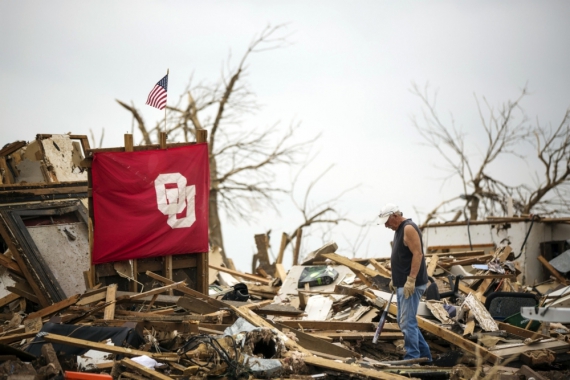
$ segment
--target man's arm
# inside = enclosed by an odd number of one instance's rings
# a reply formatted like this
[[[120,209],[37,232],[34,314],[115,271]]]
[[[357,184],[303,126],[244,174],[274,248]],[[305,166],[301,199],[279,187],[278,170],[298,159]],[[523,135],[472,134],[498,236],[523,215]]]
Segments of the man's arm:
[[[421,249],[421,244],[420,237],[418,233],[412,225],[406,225],[404,231],[404,244],[409,248],[413,255],[410,272],[409,276],[415,278],[417,277],[421,264],[423,257]]]

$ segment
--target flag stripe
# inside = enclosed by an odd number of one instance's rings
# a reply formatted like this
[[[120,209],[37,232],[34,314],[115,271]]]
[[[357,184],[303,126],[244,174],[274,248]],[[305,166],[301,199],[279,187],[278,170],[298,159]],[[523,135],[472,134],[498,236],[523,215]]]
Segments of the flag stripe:
[[[161,110],[166,107],[167,99],[167,93],[168,75],[164,76],[153,88],[149,94],[147,99],[146,104]]]

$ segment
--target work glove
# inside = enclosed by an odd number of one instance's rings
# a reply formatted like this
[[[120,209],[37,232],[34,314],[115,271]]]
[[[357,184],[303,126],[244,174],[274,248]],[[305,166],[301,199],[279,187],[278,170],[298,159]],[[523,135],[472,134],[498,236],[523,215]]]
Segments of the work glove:
[[[389,288],[393,293],[397,291],[397,289],[398,288],[394,287],[392,279],[389,284]]]
[[[415,291],[415,285],[416,279],[412,277],[409,276],[408,275],[407,280],[404,286],[404,295],[405,299],[408,299]]]

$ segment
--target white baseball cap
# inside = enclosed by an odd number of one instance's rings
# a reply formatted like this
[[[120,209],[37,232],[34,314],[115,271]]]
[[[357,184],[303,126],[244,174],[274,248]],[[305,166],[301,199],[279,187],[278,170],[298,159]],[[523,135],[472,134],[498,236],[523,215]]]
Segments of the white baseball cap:
[[[393,214],[399,211],[399,207],[396,205],[392,203],[387,203],[381,210],[379,216],[379,224],[385,224],[389,217]]]

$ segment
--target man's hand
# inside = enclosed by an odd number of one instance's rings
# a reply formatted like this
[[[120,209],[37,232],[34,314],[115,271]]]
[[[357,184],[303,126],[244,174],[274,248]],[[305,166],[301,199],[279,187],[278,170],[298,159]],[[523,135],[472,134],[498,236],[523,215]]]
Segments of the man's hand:
[[[415,285],[416,279],[413,277],[408,276],[407,279],[407,280],[404,286],[404,295],[405,299],[408,299],[415,291]]]
[[[394,287],[392,279],[389,284],[389,288],[392,292],[396,292],[398,290],[396,289],[398,288]]]

